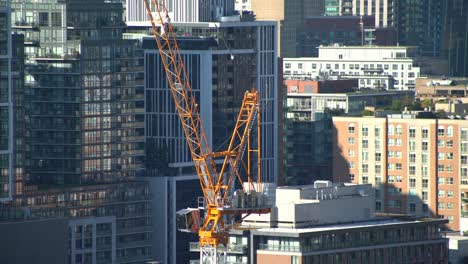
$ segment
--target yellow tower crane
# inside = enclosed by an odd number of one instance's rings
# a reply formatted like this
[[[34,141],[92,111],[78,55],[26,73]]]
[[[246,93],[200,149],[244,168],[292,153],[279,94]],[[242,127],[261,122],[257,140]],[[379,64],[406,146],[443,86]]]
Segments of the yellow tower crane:
[[[164,0],[143,0],[165,72],[167,80],[186,139],[203,192],[205,213],[203,221],[197,221],[191,218],[191,223],[202,222],[199,226],[192,227],[191,231],[198,231],[200,248],[200,260],[201,264],[210,263],[225,263],[228,233],[233,224],[241,218],[254,213],[269,213],[272,209],[261,201],[266,200],[262,193],[261,171],[260,108],[260,94],[257,90],[246,91],[227,150],[218,152],[212,152],[203,127],[197,103],[191,87],[168,11]],[[241,190],[234,191],[237,178]],[[256,160],[256,171],[250,160]],[[216,160],[222,160],[221,164],[217,165]],[[246,151],[247,157],[243,158]]]

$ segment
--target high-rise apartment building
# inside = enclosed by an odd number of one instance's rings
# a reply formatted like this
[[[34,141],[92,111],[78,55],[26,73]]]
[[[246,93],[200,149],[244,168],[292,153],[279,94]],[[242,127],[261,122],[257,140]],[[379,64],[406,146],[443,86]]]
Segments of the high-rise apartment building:
[[[300,55],[297,43],[303,27],[304,18],[312,16],[319,16],[324,14],[324,0],[294,0],[290,1],[282,0],[251,0],[251,7],[256,16],[256,20],[273,20],[278,22],[278,45],[279,55],[282,57],[296,57]]]
[[[405,115],[398,115],[385,118],[348,117],[334,117],[333,121],[335,130],[333,156],[334,160],[333,173],[335,181],[346,182],[372,183],[376,188],[376,209],[381,212],[423,215],[438,215],[448,219],[450,229],[459,230],[461,218],[466,218],[468,205],[465,200],[468,192],[468,121],[464,120],[436,119],[418,119]]]
[[[0,1],[0,200],[12,199],[13,175],[14,171],[13,166],[13,105],[12,68],[12,41],[10,19],[9,1]]]
[[[398,29],[398,41],[400,45],[418,46],[422,56],[437,57],[441,54],[441,44],[444,17],[443,16],[443,11],[445,7],[445,1],[433,0],[419,0],[415,1],[411,0],[400,0],[398,3],[398,9],[396,19],[396,26]]]
[[[442,2],[446,2],[443,24],[443,56],[448,59],[449,67],[449,76],[455,76],[464,77],[468,76],[468,16],[466,15],[468,12],[468,2],[463,0],[449,0]]]
[[[376,27],[394,27],[396,22],[395,19],[396,14],[397,0],[339,0],[337,1],[329,1],[328,4],[334,7],[329,9],[331,10],[326,10],[328,15],[336,15],[337,9],[339,15],[352,15],[356,16],[365,15],[371,16],[371,15],[375,17],[375,23]],[[338,7],[336,8],[336,3],[332,2],[338,2]]]
[[[138,40],[124,40],[122,34],[125,25],[122,18],[122,3],[100,0],[68,1],[12,1],[11,23],[13,31],[24,35],[25,70],[26,80],[24,95],[15,97],[14,106],[23,106],[26,112],[15,111],[17,118],[23,113],[26,134],[16,133],[16,145],[25,141],[28,145],[25,166],[25,176],[15,173],[15,180],[20,183],[23,178],[26,184],[17,189],[13,201],[2,204],[0,212],[1,219],[32,219],[44,217],[68,217],[70,231],[64,230],[68,235],[69,263],[142,263],[153,260],[151,248],[151,212],[148,184],[135,180],[144,173],[144,90],[143,51]]]

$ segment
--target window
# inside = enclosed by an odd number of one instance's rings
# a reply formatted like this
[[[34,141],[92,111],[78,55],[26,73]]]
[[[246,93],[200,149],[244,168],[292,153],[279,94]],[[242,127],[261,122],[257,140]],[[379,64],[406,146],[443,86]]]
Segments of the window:
[[[392,67],[393,70],[398,70],[398,65],[397,64],[393,64]]]
[[[445,132],[444,127],[439,127],[437,130],[437,134],[439,137],[443,137],[445,134]]]
[[[451,165],[446,165],[446,171],[450,173],[454,172],[453,171],[453,166]]]
[[[452,190],[448,190],[447,193],[447,197],[449,197],[450,198],[454,196],[454,192]]]
[[[362,179],[362,183],[365,184],[369,183],[368,182],[368,178],[367,175],[363,175]]]
[[[409,166],[409,174],[411,175],[415,175],[416,173],[416,167],[412,165],[413,166]]]
[[[453,160],[453,156],[454,156],[452,152],[448,152],[450,153],[447,153],[447,159],[449,160]]]
[[[423,201],[427,201],[428,199],[428,192],[426,191],[422,191],[422,199]]]
[[[410,140],[409,143],[409,150],[411,151],[415,151],[416,149],[416,142],[414,140]]]
[[[396,170],[402,170],[402,164],[400,163],[396,163]]]
[[[468,140],[468,130],[467,128],[463,128],[462,130],[461,128],[461,134],[460,136],[461,140]]]
[[[402,176],[396,176],[396,182],[401,183],[402,181]]]
[[[374,134],[376,137],[379,137],[380,135],[381,128],[379,127],[375,127]]]
[[[423,128],[422,131],[422,138],[428,139],[426,138],[428,138],[428,134],[429,132],[427,128]]]
[[[415,77],[415,73],[413,72],[408,72],[408,78],[414,78]]]
[[[350,157],[354,157],[355,153],[353,149],[349,149],[348,152],[348,156]]]
[[[388,135],[393,135],[394,133],[394,126],[393,125],[389,125],[388,128]]]
[[[409,159],[410,163],[415,163],[416,161],[416,154],[414,153],[410,153],[409,155]]]
[[[51,26],[54,27],[60,27],[62,26],[61,19],[62,21],[61,13],[59,12],[52,12],[51,15]]]
[[[438,147],[444,147],[444,141],[442,140],[437,140]]]
[[[363,151],[362,154],[362,160],[364,161],[368,161],[369,160],[369,156],[367,151]]]
[[[393,138],[389,138],[388,141],[388,146],[394,146],[394,139]]]
[[[375,148],[376,150],[380,150],[381,148],[381,143],[380,139],[376,139],[374,143],[375,143]]]
[[[415,213],[416,211],[416,204],[412,203],[410,203],[409,208],[409,209],[411,213]]]
[[[375,172],[376,174],[380,174],[381,172],[381,165],[375,165]]]
[[[326,64],[326,69],[331,69],[331,64]]]
[[[428,149],[428,142],[427,141],[423,141],[422,144],[422,149],[423,151],[427,151]]]
[[[446,167],[442,164],[438,164],[438,172],[444,172],[445,168]]]
[[[438,209],[445,209],[445,203],[441,202],[439,202],[438,205]]]
[[[439,185],[443,185],[445,182],[445,178],[438,178],[438,183]]]
[[[423,164],[427,164],[428,162],[428,154],[426,153],[422,153],[421,155],[421,159]]]
[[[402,146],[402,140],[403,139],[399,138],[395,140],[396,144],[396,146]]]
[[[417,192],[416,189],[410,189],[409,192],[410,195],[413,196],[417,196]]]
[[[388,166],[388,170],[394,170],[395,168],[395,164],[391,163],[388,163],[387,168]]]
[[[369,140],[366,139],[362,140],[362,148],[366,148],[364,149],[368,148],[368,141]]]
[[[410,181],[410,188],[415,188],[416,186],[416,178],[410,178],[409,183]]]
[[[381,155],[382,157],[381,153],[377,153],[379,152],[375,153],[375,161],[377,162],[381,161]]]
[[[395,154],[396,158],[402,158],[402,152],[400,151],[396,151]]]
[[[447,205],[447,209],[449,210],[453,210],[453,206],[454,207],[452,202],[448,202]]]
[[[468,151],[467,152],[468,148],[468,143],[464,142],[463,141],[460,145],[461,152],[463,153],[467,153]]]
[[[353,137],[349,137],[348,139],[348,143],[351,145],[355,144],[354,143],[354,138]]]
[[[368,127],[362,127],[362,136],[363,136],[367,137],[368,135]]]
[[[285,68],[287,69],[291,68],[291,63],[285,63]]]
[[[368,173],[368,164],[362,164],[362,172],[364,173]]]
[[[461,164],[465,164],[464,165],[468,164],[468,156],[466,155],[462,155],[461,158]]]
[[[445,197],[445,191],[443,190],[439,190],[438,193],[438,197]]]
[[[422,209],[423,207],[423,212],[427,213],[429,210],[428,204],[423,204]]]
[[[448,137],[452,137],[453,135],[453,127],[451,126],[450,125],[447,129],[447,135]]]
[[[355,167],[355,163],[352,161],[349,162],[349,167],[350,169],[354,169]]]
[[[348,130],[349,134],[354,134],[355,130],[355,128],[353,124],[352,124],[348,126]]]
[[[445,156],[444,154],[446,153],[440,152],[438,154],[438,160],[444,160]]]
[[[349,174],[349,178],[351,182],[354,181],[355,177],[355,175],[353,174]]]
[[[449,140],[446,142],[446,146],[449,147],[453,147],[453,140]]]
[[[376,202],[375,210],[377,211],[381,211],[382,207],[381,209],[381,202],[379,201]]]
[[[312,65],[312,69],[316,69],[316,64],[314,62]]]
[[[389,158],[393,158],[394,156],[394,151],[387,151],[387,154]]]
[[[49,26],[49,16],[48,12],[39,12],[39,26]]]
[[[302,69],[302,63],[298,63],[298,69]]]
[[[409,131],[409,137],[411,138],[415,138],[416,134],[416,129],[414,128],[410,128]]]
[[[422,179],[422,188],[428,188],[428,179]]]
[[[421,169],[421,174],[423,177],[427,177],[428,176],[428,172],[429,170],[427,166],[422,166]]]
[[[448,180],[446,181],[448,185],[453,185],[454,180],[452,179],[454,178],[450,177],[446,179]]]
[[[396,128],[396,135],[401,135],[402,133],[402,129],[401,125],[397,125]]]
[[[387,178],[388,183],[393,183],[395,180],[394,176],[388,176],[388,180]]]

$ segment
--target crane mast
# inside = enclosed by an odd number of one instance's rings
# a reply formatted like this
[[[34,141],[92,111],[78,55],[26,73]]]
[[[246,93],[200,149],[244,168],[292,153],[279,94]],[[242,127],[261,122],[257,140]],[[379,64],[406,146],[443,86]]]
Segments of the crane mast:
[[[224,263],[226,258],[226,251],[221,249],[226,248],[228,236],[228,230],[241,215],[245,216],[254,213],[268,213],[271,209],[266,206],[261,206],[256,202],[244,204],[245,198],[248,193],[253,201],[257,201],[257,194],[261,194],[261,188],[260,113],[260,94],[257,90],[246,91],[227,150],[218,152],[212,152],[202,122],[195,97],[188,76],[166,5],[165,0],[143,0],[147,14],[158,49],[167,80],[173,99],[200,183],[204,198],[205,216],[198,230],[200,247],[200,257],[201,263]],[[236,179],[242,189],[234,198],[234,190]],[[257,165],[251,165],[252,157],[256,158]],[[254,143],[251,139],[254,134],[258,138]],[[215,159],[222,161],[221,165],[217,166]],[[247,153],[247,159],[244,159],[244,153]],[[244,184],[243,177],[248,177]],[[257,174],[255,182],[253,174]],[[253,167],[257,168],[255,173]]]

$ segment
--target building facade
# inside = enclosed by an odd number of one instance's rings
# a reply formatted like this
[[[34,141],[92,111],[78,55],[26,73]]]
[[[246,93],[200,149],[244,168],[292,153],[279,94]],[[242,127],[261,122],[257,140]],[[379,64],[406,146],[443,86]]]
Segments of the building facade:
[[[335,129],[333,154],[334,158],[334,168],[333,173],[335,181],[347,182],[372,183],[376,188],[377,211],[383,212],[422,215],[438,215],[448,219],[450,229],[459,230],[461,218],[465,218],[467,207],[465,200],[468,180],[467,147],[468,120],[397,118],[368,118],[334,117],[333,121]]]
[[[447,0],[443,15],[444,19],[443,28],[443,36],[442,53],[443,57],[448,59],[449,69],[448,75],[453,76],[464,77],[468,76],[468,57],[467,53],[468,49],[468,36],[466,33],[468,30],[468,25],[466,13],[468,12],[468,2],[461,0]]]
[[[221,17],[224,17],[234,15],[235,11],[235,0],[213,0],[203,1],[197,0],[183,1],[171,0],[166,2],[166,6],[172,23],[184,23],[211,22],[220,21]],[[135,0],[126,0],[126,24],[129,26],[149,26],[147,15],[143,1]],[[156,8],[152,6],[152,11],[155,12]]]
[[[12,199],[13,179],[13,175],[14,171],[13,166],[13,130],[14,132],[13,123],[13,81],[12,62],[13,58],[12,49],[12,41],[10,19],[10,7],[8,1],[0,1],[0,85],[0,191],[0,200]]]
[[[414,65],[414,56],[417,49],[409,47],[378,47],[374,46],[370,47],[360,47],[356,46],[350,47],[336,45],[325,47],[319,47],[319,57],[315,58],[310,57],[306,58],[288,58],[283,61],[285,78],[303,77],[306,78],[315,78],[321,76],[354,76],[359,78],[363,86],[380,87],[380,89],[389,89],[390,84],[385,87],[386,82],[384,82],[389,76],[393,76],[393,80],[394,89],[401,90],[412,90],[415,86],[415,80],[420,76],[420,68]]]
[[[375,23],[376,27],[394,27],[396,22],[397,2],[396,0],[340,0],[336,1],[329,1],[338,3],[331,3],[330,9],[326,14],[331,15],[336,14],[337,10],[339,15],[352,15],[356,16],[367,15],[373,15],[375,18]]]

